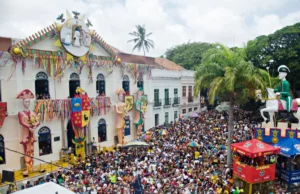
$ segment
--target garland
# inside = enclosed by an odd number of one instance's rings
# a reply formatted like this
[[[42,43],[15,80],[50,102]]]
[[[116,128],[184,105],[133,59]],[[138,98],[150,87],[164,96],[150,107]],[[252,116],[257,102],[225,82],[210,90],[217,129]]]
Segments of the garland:
[[[60,118],[63,120],[68,119],[70,118],[71,112],[71,99],[57,100],[53,100],[49,99],[51,100],[37,100],[36,102],[35,111],[40,117],[40,122],[44,122],[46,121],[50,122],[51,121],[55,118],[59,119]]]
[[[108,114],[110,110],[111,106],[111,101],[110,97],[102,96],[98,96],[100,97],[93,98],[91,101],[91,116],[99,116]]]
[[[40,117],[40,122],[50,122],[54,119],[60,119],[64,120],[72,118],[71,117],[71,112],[72,108],[71,103],[71,99],[56,100],[48,99],[46,100],[36,100],[35,107],[35,111]],[[108,114],[110,110],[111,104],[111,102],[110,97],[104,97],[100,96],[102,97],[91,98],[91,116],[99,116]]]
[[[142,64],[137,64],[121,63],[120,65],[121,71],[121,75],[123,79],[123,77],[125,72],[129,73],[134,80],[136,84],[137,81],[143,81],[143,76],[145,73],[148,77],[149,80],[152,76],[152,67],[150,65]]]

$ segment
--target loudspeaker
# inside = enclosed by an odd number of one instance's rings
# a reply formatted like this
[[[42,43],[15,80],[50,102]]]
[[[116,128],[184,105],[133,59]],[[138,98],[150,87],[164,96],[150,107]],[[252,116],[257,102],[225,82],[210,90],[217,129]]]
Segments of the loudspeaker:
[[[12,171],[2,170],[2,183],[7,182],[14,182],[14,172]]]

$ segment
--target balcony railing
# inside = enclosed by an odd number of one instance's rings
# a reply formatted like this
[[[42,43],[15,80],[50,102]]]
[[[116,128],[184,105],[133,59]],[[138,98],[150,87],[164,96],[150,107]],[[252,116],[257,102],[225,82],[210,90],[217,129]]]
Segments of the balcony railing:
[[[154,99],[154,105],[152,106],[157,107],[162,106],[162,100],[160,99]]]
[[[173,101],[173,105],[179,105],[180,103],[180,97],[174,97]]]
[[[170,106],[171,104],[171,98],[165,98],[164,101],[164,105],[166,106]]]
[[[194,101],[194,100],[193,96],[188,96],[188,102],[190,103]]]

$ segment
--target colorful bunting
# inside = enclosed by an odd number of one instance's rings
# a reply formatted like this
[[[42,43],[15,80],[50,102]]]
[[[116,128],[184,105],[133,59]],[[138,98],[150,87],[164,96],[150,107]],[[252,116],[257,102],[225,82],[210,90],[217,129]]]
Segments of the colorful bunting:
[[[49,122],[56,118],[57,119],[61,119],[63,120],[72,118],[71,117],[71,109],[72,111],[71,103],[71,99],[65,99],[59,100],[47,99],[45,100],[36,100],[35,107],[35,112],[40,115],[40,122]],[[90,104],[91,102],[91,116],[99,116],[108,114],[110,110],[111,106],[111,102],[110,97],[102,96],[104,97],[100,96],[102,97],[90,98],[91,99]]]

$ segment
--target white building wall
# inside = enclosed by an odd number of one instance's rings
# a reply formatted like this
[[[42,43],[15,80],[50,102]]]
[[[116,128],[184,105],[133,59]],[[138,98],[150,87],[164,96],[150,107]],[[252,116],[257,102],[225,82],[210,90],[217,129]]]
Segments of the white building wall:
[[[152,71],[151,89],[149,92],[150,97],[149,98],[151,102],[152,107],[151,120],[152,126],[155,126],[155,115],[158,114],[159,116],[159,125],[161,125],[165,123],[165,115],[166,111],[168,114],[168,116],[169,124],[172,120],[174,123],[174,112],[177,111],[177,118],[179,117],[180,113],[180,109],[179,105],[177,106],[172,106],[172,105],[174,101],[174,89],[177,88],[178,90],[178,97],[180,97],[181,90],[180,83],[180,73],[179,71],[175,71],[163,70],[156,69]],[[161,100],[162,104],[161,106],[155,107],[154,106],[154,92],[155,88],[159,90],[159,99]],[[171,105],[169,106],[165,106],[165,89],[169,89],[169,97],[171,100]]]
[[[153,69],[151,80],[144,74],[144,91],[148,96],[149,103],[145,117],[145,128],[146,130],[155,126],[155,114],[159,114],[159,124],[164,124],[165,120],[165,113],[169,112],[169,122],[174,121],[174,112],[177,111],[178,117],[182,114],[182,109],[190,107],[198,107],[200,103],[183,103],[186,99],[182,99],[182,86],[194,86],[194,71],[172,71],[157,69]],[[37,73],[44,70],[39,69],[33,65],[32,59],[27,59],[25,74],[22,73],[22,66],[18,64],[14,73],[10,80],[6,79],[11,75],[13,63],[11,59],[5,66],[0,69],[0,74],[2,101],[8,103],[8,117],[6,117],[4,124],[0,130],[0,133],[4,138],[6,148],[7,148],[23,153],[23,148],[20,143],[21,137],[21,127],[18,122],[17,113],[23,109],[22,100],[16,99],[16,94],[24,89],[30,89],[35,95],[35,78]],[[52,154],[39,156],[38,142],[34,144],[36,158],[49,162],[54,161],[59,159],[59,153],[63,147],[63,144],[67,145],[67,126],[68,120],[63,121],[56,118],[49,122],[45,122],[40,125],[35,132],[36,136],[38,140],[38,132],[40,128],[46,126],[51,130],[52,150]],[[93,137],[98,138],[98,122],[101,118],[105,119],[107,126],[107,141],[97,144],[101,146],[110,146],[114,145],[114,138],[117,133],[115,126],[115,113],[112,107],[110,112],[105,115],[92,117],[87,132],[88,139],[87,143],[91,142]],[[76,71],[70,68],[66,70],[63,78],[58,82],[49,77],[49,91],[52,99],[66,99],[69,95],[69,76]],[[120,68],[116,67],[112,73],[105,78],[106,84],[106,95],[111,98],[112,105],[116,105],[117,99],[115,92],[117,88],[122,87],[122,80]],[[88,93],[89,97],[96,97],[96,78],[99,73],[107,75],[105,68],[93,67],[93,83],[90,83],[88,76],[88,70],[84,67],[80,75],[81,87]],[[6,150],[5,152],[6,160],[6,164],[0,165],[0,171],[4,169],[8,170],[21,169],[21,164],[20,159],[22,155]],[[131,120],[131,134],[125,137],[125,142],[133,140],[136,132],[133,122],[134,112],[133,110],[129,112]],[[159,97],[162,101],[162,105],[159,108],[153,107],[154,93],[154,89],[159,89]],[[124,73],[130,78],[130,94],[133,95],[137,88],[137,83],[134,83],[129,71]],[[164,106],[164,90],[169,88],[169,98],[171,98],[171,105],[167,107]],[[172,106],[174,99],[174,88],[178,88],[178,95],[181,103],[177,106]],[[31,110],[34,110],[34,100],[31,100]],[[60,141],[54,142],[54,137],[60,137]],[[35,166],[41,162],[35,159]]]
[[[190,71],[186,70],[187,71],[181,71],[181,91],[183,88],[183,86],[186,86],[186,97],[183,97],[182,92],[180,93],[181,99],[181,109],[180,111],[182,115],[184,109],[188,114],[190,109],[193,110],[190,112],[198,112],[200,109],[200,98],[199,93],[195,98],[194,91],[194,84],[195,86],[194,79],[194,71]],[[188,100],[189,92],[188,94],[189,89],[189,86],[192,86],[192,90],[193,100],[194,101],[190,102]]]

